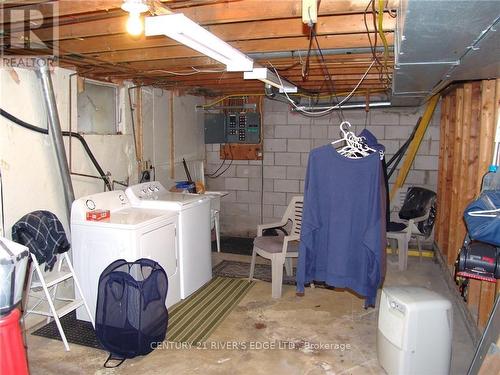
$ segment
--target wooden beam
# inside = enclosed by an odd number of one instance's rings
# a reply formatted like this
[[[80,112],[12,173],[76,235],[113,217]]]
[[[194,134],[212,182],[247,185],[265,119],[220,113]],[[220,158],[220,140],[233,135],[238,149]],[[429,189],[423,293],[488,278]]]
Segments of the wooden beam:
[[[224,69],[224,66],[207,57],[202,57],[180,58],[163,59],[151,61],[144,61],[124,63],[127,67],[137,70],[165,69],[170,70],[179,71],[186,67],[189,68],[193,66],[201,68],[213,68],[218,66]],[[324,56],[327,66],[341,66],[346,64],[350,65],[354,65],[358,64],[366,67],[371,64],[373,58],[371,54],[340,54],[338,55],[330,55]],[[277,67],[289,66],[300,61],[298,56],[294,58],[267,59],[255,60],[265,66],[270,62]],[[311,62],[311,66],[318,66],[319,64],[315,58]]]
[[[142,36],[138,38],[134,38],[126,33],[125,26],[120,24],[116,25],[109,25],[100,33],[95,29],[93,24],[89,22],[84,32],[78,34],[71,28],[74,35],[73,39],[62,40],[59,48],[77,53],[85,53],[123,50],[154,47],[163,47],[177,45],[176,42],[165,36],[149,37]],[[240,23],[212,25],[205,28],[226,42],[236,41],[290,37],[307,36],[309,31],[297,17],[293,19],[286,19],[259,21]],[[337,15],[320,17],[317,29],[317,35],[333,35],[359,33],[366,33],[363,21],[363,15]],[[384,19],[385,31],[390,32],[394,31],[395,19],[386,14]],[[368,24],[373,25],[370,18]],[[372,26],[369,31],[374,31]],[[118,26],[115,30],[113,26]]]
[[[441,249],[443,249],[442,242],[442,235],[443,219],[445,215],[444,207],[446,199],[446,192],[444,183],[444,179],[446,168],[446,155],[445,151],[446,149],[447,131],[449,127],[448,112],[450,105],[450,96],[446,96],[442,97],[441,104],[440,134],[440,144],[438,164],[438,178],[437,201],[437,207],[438,207],[435,225],[436,226],[435,233],[435,240]]]
[[[447,159],[446,182],[445,188],[447,189],[447,199],[445,212],[444,231],[443,239],[444,253],[448,256],[449,251],[450,235],[451,232],[450,225],[451,195],[450,188],[453,182],[453,168],[455,149],[454,150],[455,142],[454,143],[456,128],[455,124],[456,120],[456,107],[457,103],[456,96],[456,92],[455,90],[451,96],[451,106],[449,107],[448,114],[450,123],[447,146]]]
[[[169,111],[170,133],[170,178],[173,179],[175,178],[175,141],[174,132],[175,128],[174,123],[174,92],[169,92]]]
[[[488,80],[483,82],[482,92],[481,121],[481,130],[480,147],[483,146],[486,150],[480,150],[479,158],[480,170],[486,172],[492,161],[493,151],[493,146],[495,134],[496,124],[495,120],[498,112],[500,96],[500,90],[497,86],[497,80]],[[481,290],[479,303],[478,322],[478,326],[482,331],[486,324],[494,304],[496,284],[487,282],[481,282]]]
[[[256,7],[256,0],[242,0],[230,2],[226,1],[197,6],[175,6],[173,2],[166,5],[178,13],[182,13],[201,25],[275,19],[301,17],[301,1],[297,0],[293,1],[288,0],[260,1]],[[60,39],[67,39],[86,32],[76,24],[80,22],[77,15],[84,15],[90,12],[99,12],[113,16],[92,24],[97,33],[106,28],[107,23],[110,29],[117,29],[121,24],[122,30],[127,18],[126,13],[119,10],[123,0],[93,1],[82,0],[76,1],[72,0],[58,1],[58,14],[61,22],[65,18],[69,18],[74,21],[76,28],[71,31],[71,25],[60,26]],[[339,14],[363,13],[366,7],[366,0],[322,0],[318,12],[319,16]],[[39,35],[43,41],[50,40],[51,34],[48,30],[40,30]],[[41,5],[40,12],[46,14],[52,10],[46,5]],[[396,8],[397,0],[391,0],[387,8]],[[21,22],[25,20],[18,18],[11,22]],[[35,6],[29,8],[35,10]],[[117,17],[116,14],[124,14]]]
[[[460,180],[462,171],[461,169],[462,145],[464,141],[463,134],[463,120],[464,98],[464,90],[462,85],[456,89],[456,107],[454,127],[455,127],[454,148],[452,171],[452,183],[450,187],[451,200],[449,226],[453,229],[450,232],[450,236],[448,249],[447,260],[449,266],[453,264],[456,258],[458,251],[456,247],[457,243],[456,230],[456,226],[459,218],[461,218],[461,213],[459,213],[460,195]]]
[[[466,192],[467,201],[471,201],[478,194],[477,187],[477,181],[482,177],[478,172],[479,135],[480,131],[481,95],[481,82],[474,82],[472,85],[471,124],[468,144],[469,144],[468,174]],[[479,310],[479,305],[481,289],[481,283],[479,280],[469,279],[467,304],[470,312],[477,322]]]

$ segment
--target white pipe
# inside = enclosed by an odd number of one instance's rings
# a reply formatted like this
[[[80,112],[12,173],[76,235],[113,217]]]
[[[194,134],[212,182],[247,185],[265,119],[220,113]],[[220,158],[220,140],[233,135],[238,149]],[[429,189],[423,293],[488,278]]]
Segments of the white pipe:
[[[303,111],[301,110],[311,111],[318,110],[318,111],[330,109],[336,110],[340,109],[338,108],[340,107],[332,108],[332,104],[328,106],[298,106],[292,110],[295,111]],[[340,108],[343,109],[350,109],[365,108],[367,104],[363,103],[352,103],[354,104],[349,104],[341,105]],[[391,105],[391,103],[389,102],[374,102],[367,105],[371,108],[378,107],[387,107]]]

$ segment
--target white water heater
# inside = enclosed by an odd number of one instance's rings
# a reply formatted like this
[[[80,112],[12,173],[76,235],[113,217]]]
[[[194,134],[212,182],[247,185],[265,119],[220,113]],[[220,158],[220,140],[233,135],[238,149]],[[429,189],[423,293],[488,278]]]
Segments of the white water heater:
[[[379,363],[389,375],[448,375],[451,361],[452,319],[452,307],[450,301],[438,294],[425,288],[402,286],[383,288],[380,302],[378,323],[377,348]]]

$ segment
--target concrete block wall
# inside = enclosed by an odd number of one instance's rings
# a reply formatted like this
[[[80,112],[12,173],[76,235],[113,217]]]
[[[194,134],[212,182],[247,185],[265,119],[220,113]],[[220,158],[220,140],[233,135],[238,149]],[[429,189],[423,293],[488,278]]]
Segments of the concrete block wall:
[[[289,106],[283,103],[265,99],[263,110],[264,159],[260,161],[233,161],[231,165],[229,160],[219,171],[228,170],[218,178],[207,178],[207,185],[210,190],[222,190],[230,192],[221,202],[221,232],[225,235],[251,237],[255,235],[256,227],[261,221],[261,212],[264,222],[271,222],[281,218],[292,196],[303,194],[304,188],[304,179],[310,150],[339,138],[339,127],[340,121],[337,112],[318,118],[310,118],[290,111]],[[388,108],[386,109],[372,109],[367,116],[364,110],[344,110],[345,119],[351,123],[354,131],[359,134],[366,126],[386,148],[386,160],[389,160],[409,136],[419,117],[423,114],[424,108]],[[406,184],[423,186],[436,191],[439,147],[439,106],[435,113],[407,178]],[[206,145],[206,173],[214,172],[220,165],[219,145]],[[389,182],[394,183],[396,171]]]

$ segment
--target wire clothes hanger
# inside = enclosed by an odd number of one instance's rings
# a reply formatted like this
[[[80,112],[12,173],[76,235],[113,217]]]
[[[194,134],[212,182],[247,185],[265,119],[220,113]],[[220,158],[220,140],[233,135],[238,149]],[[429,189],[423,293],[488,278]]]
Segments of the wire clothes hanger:
[[[349,130],[352,125],[347,121],[343,121],[339,126],[341,132],[343,137],[330,143],[334,145],[341,142],[345,142],[345,146],[337,150],[338,153],[346,157],[354,159],[359,159],[367,156],[375,152],[379,152],[381,161],[384,155],[383,151],[374,149],[374,148],[368,146],[365,142],[365,138],[356,136],[353,132]]]

